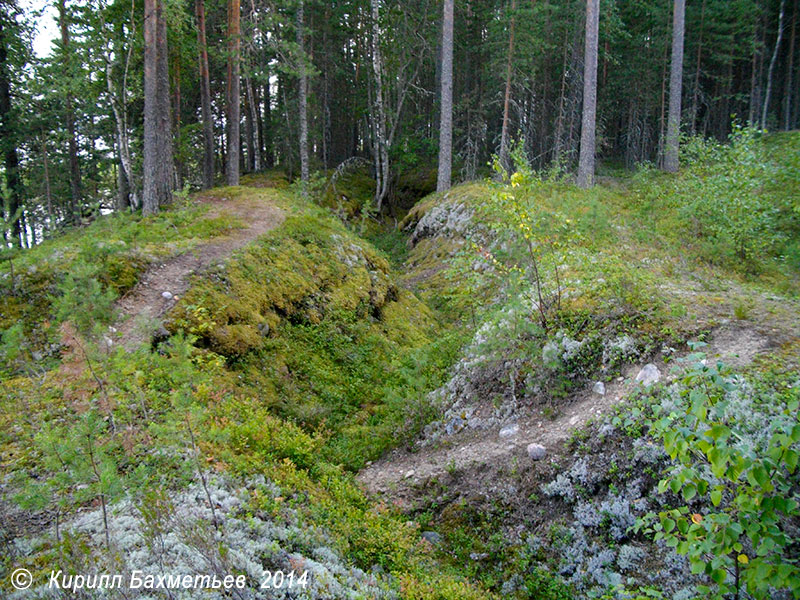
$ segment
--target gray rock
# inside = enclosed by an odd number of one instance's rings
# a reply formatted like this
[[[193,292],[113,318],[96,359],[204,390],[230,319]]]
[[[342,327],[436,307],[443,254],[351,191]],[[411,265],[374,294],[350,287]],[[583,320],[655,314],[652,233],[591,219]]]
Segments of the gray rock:
[[[601,396],[604,396],[606,392],[604,383],[601,381],[597,381],[594,385],[592,389],[593,393],[597,394]]]
[[[519,431],[519,426],[516,424],[511,424],[502,428],[499,433],[499,437],[504,439],[512,437],[516,435]]]
[[[471,553],[470,555],[470,559],[474,561],[480,561],[485,559],[488,558],[489,554],[487,553]]]
[[[546,448],[540,444],[532,443],[527,446],[527,453],[530,458],[535,461],[538,461],[544,458],[546,454]]]
[[[168,291],[164,291],[161,295],[163,299],[167,300],[171,300],[173,297],[172,293]]]
[[[661,378],[661,374],[658,368],[654,364],[650,363],[643,367],[635,379],[635,381],[644,385],[648,386],[658,382]]]
[[[430,531],[426,531],[421,534],[422,539],[433,545],[439,545],[442,541],[442,536],[436,532]]]

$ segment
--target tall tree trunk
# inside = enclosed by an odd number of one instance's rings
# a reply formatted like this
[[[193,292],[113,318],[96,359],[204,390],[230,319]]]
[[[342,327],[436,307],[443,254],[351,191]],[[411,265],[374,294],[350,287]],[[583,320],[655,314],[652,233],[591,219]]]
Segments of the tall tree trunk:
[[[256,127],[255,123],[252,96],[248,77],[244,77],[244,120],[245,128],[244,139],[246,146],[246,161],[244,161],[246,172],[255,172],[255,157],[256,149],[254,128]]]
[[[669,111],[667,128],[666,149],[664,168],[667,172],[677,172],[679,165],[679,146],[681,111],[684,41],[685,21],[685,0],[674,0],[670,86]]]
[[[784,121],[783,126],[784,130],[788,131],[792,129],[791,116],[792,111],[793,83],[794,59],[796,39],[796,34],[798,14],[798,0],[795,0],[793,8],[791,33],[789,46],[785,84],[784,101]]]
[[[773,76],[783,34],[783,25],[785,9],[785,0],[781,0],[779,14],[777,35],[773,53],[768,70],[766,92],[762,109],[761,128],[766,129],[770,101],[773,81]]]
[[[441,107],[437,191],[441,192],[450,189],[452,176],[453,109],[453,55],[454,33],[454,0],[444,0],[442,36]]]
[[[7,218],[10,225],[10,243],[22,247],[22,235],[20,223],[20,212],[22,193],[21,180],[19,176],[19,161],[17,147],[17,133],[14,126],[14,117],[12,110],[10,83],[10,71],[8,65],[8,42],[6,38],[7,34],[4,29],[4,16],[0,14],[0,150],[4,155],[6,185],[9,192]]]
[[[240,95],[240,49],[241,45],[240,34],[240,0],[229,0],[228,7],[228,55],[227,108],[227,161],[226,178],[229,186],[238,186],[240,179]]]
[[[299,81],[298,95],[299,109],[299,140],[300,162],[300,172],[301,180],[304,184],[308,182],[310,177],[309,168],[308,120],[308,113],[307,109],[308,99],[308,80],[306,72],[305,40],[304,29],[304,2],[301,0],[298,7],[297,14],[296,34],[297,42],[300,52]]]
[[[145,40],[144,73],[144,90],[145,100],[144,115],[143,210],[145,215],[157,213],[160,206],[169,201],[174,185],[168,66],[166,24],[166,16],[164,12],[164,0],[145,0],[144,36]]]
[[[175,164],[176,184],[178,189],[183,189],[184,185],[184,174],[185,166],[182,159],[180,150],[181,146],[181,131],[182,127],[181,112],[182,101],[181,78],[181,67],[180,56],[176,55],[174,61],[174,105],[173,109],[174,119],[174,129],[175,143],[178,150],[175,154]]]
[[[52,202],[52,196],[49,166],[49,156],[47,144],[47,135],[43,131],[42,138],[42,149],[44,173],[44,179],[46,203],[48,221],[47,228],[48,232],[52,232],[55,226]]]
[[[510,169],[509,160],[509,120],[511,89],[512,85],[513,61],[515,29],[516,7],[516,0],[512,0],[511,9],[512,13],[510,21],[508,53],[507,56],[506,75],[504,99],[504,108],[501,135],[500,151],[499,156],[501,165],[506,169]]]
[[[214,186],[215,159],[214,136],[214,129],[211,104],[211,97],[208,52],[206,36],[206,28],[205,5],[204,0],[196,0],[195,8],[196,12],[198,33],[198,49],[201,104],[201,114],[203,129],[204,150],[203,157],[203,188],[208,189]]]
[[[597,83],[598,48],[599,28],[599,0],[587,0],[586,25],[584,63],[584,80],[582,124],[578,173],[577,182],[580,187],[585,188],[591,187],[594,182],[595,162]]]
[[[700,77],[701,60],[702,56],[705,16],[706,0],[702,0],[701,13],[700,28],[696,60],[692,102],[691,113],[691,134],[695,136],[696,130],[696,124],[698,112]]]
[[[387,122],[383,88],[383,65],[380,44],[380,0],[371,0],[372,24],[371,44],[373,73],[375,85],[374,99],[370,102],[371,108],[371,126],[373,130],[373,138],[376,178],[376,210],[380,213],[383,201],[387,193],[390,169],[388,153]]]
[[[263,120],[264,134],[262,138],[264,142],[264,164],[266,168],[270,168],[274,167],[274,147],[272,133],[273,124],[272,121],[272,109],[271,105],[272,99],[269,78],[269,71],[266,75],[267,80],[263,86],[264,96],[263,100],[264,106]]]
[[[74,75],[71,66],[72,62],[70,44],[69,26],[65,0],[59,0],[58,8],[62,50],[62,65],[67,76],[68,87],[66,91],[65,102],[65,122],[68,138],[68,145],[71,199],[68,220],[72,222],[79,222],[82,202],[82,187],[74,109],[74,100],[71,88]]]
[[[251,79],[247,77],[246,82],[250,113],[250,121],[252,124],[252,169],[257,172],[262,170],[261,151],[261,131],[259,115],[259,100],[256,94],[256,88],[253,84]]]

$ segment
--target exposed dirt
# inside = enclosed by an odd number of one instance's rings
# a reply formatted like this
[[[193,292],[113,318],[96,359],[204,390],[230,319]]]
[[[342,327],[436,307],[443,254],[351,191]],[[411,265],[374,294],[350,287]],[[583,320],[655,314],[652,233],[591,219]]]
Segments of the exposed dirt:
[[[201,196],[198,201],[212,205],[206,216],[212,218],[228,214],[244,222],[246,227],[235,230],[229,235],[195,247],[190,251],[152,265],[144,274],[137,285],[116,303],[119,319],[116,328],[118,337],[116,341],[129,351],[150,339],[158,325],[158,320],[172,308],[179,297],[187,291],[193,276],[202,272],[210,266],[224,261],[232,252],[243,247],[268,231],[280,225],[286,216],[280,208],[257,197],[238,197],[232,200],[214,196]],[[172,298],[164,298],[164,292],[169,292]]]
[[[605,385],[605,395],[594,393],[591,385],[577,391],[563,405],[555,418],[548,418],[541,407],[531,407],[527,414],[522,414],[514,421],[520,430],[514,435],[501,439],[498,429],[461,432],[438,445],[413,452],[397,449],[360,472],[356,478],[370,494],[384,497],[402,510],[410,510],[438,484],[465,495],[496,486],[504,473],[514,469],[516,465],[545,465],[562,455],[573,432],[610,411],[614,405],[624,400],[638,384],[635,379],[643,365],[630,365],[623,377]],[[729,364],[742,366],[750,363],[756,355],[772,347],[771,338],[748,323],[732,322],[715,330],[710,344],[704,350],[710,359],[720,358]],[[527,456],[527,447],[531,442],[545,447],[547,455],[540,463],[535,463]],[[660,355],[652,360],[661,373],[662,381],[669,380],[671,367]]]

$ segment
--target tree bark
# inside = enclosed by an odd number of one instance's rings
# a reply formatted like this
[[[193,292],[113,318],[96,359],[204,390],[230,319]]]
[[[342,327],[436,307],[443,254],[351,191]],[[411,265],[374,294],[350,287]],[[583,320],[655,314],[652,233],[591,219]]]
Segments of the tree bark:
[[[788,131],[792,129],[791,116],[792,111],[793,83],[794,59],[796,39],[796,35],[798,6],[798,0],[795,0],[793,8],[791,33],[789,46],[785,85],[784,100],[784,121],[783,126],[784,130]]]
[[[229,0],[228,9],[228,70],[227,93],[227,161],[226,178],[229,186],[238,186],[240,179],[240,101],[240,50],[241,46],[240,33],[240,0]]]
[[[696,130],[696,124],[698,112],[700,77],[700,72],[702,55],[704,31],[706,0],[703,0],[701,7],[700,29],[696,59],[692,101],[691,114],[691,134],[695,136]]]
[[[174,186],[169,87],[166,24],[163,0],[145,0],[144,36],[145,40],[144,73],[144,89],[145,101],[144,116],[143,211],[145,215],[157,213],[160,206],[169,201]]]
[[[300,52],[298,100],[299,104],[299,140],[300,162],[300,174],[301,180],[304,184],[308,182],[310,177],[309,166],[308,123],[308,113],[307,109],[308,99],[308,80],[306,72],[305,40],[304,29],[304,2],[301,0],[298,7],[297,14],[296,34],[297,42]]]
[[[516,0],[512,0],[511,9],[512,13],[510,21],[509,40],[507,59],[503,117],[501,134],[500,153],[499,152],[500,163],[506,170],[510,169],[509,160],[509,119],[513,66],[514,39],[515,35]]]
[[[584,62],[584,80],[582,124],[579,163],[577,182],[580,187],[585,188],[591,187],[594,183],[596,132],[597,73],[598,55],[599,21],[599,0],[587,0],[586,26]]]
[[[71,88],[73,77],[71,63],[69,27],[65,0],[59,0],[58,8],[62,50],[62,65],[67,76],[68,86],[65,97],[65,125],[67,129],[71,200],[68,221],[78,223],[81,216],[82,192],[82,187],[74,109],[74,100]]]
[[[19,160],[17,146],[17,133],[14,127],[12,109],[10,83],[10,71],[8,65],[8,47],[7,34],[4,29],[3,16],[0,14],[0,150],[4,155],[6,186],[9,191],[7,220],[10,224],[10,242],[18,247],[22,247],[22,235],[20,223],[20,211],[22,194],[21,181],[19,174]]]
[[[442,192],[450,189],[452,176],[453,105],[453,54],[454,32],[454,0],[444,0],[442,36],[441,106],[437,191]]]
[[[682,89],[685,19],[685,0],[674,0],[671,69],[670,76],[669,107],[664,168],[667,172],[677,172],[679,167],[679,147]]]
[[[206,36],[206,21],[204,0],[197,0],[195,5],[198,33],[198,51],[200,82],[201,108],[201,114],[203,129],[204,150],[203,157],[203,188],[208,189],[214,186],[215,163],[214,130],[211,102],[211,97],[208,52]]]
[[[383,64],[380,43],[380,0],[371,0],[372,18],[372,29],[371,44],[373,73],[375,85],[374,100],[370,103],[372,107],[372,114],[371,119],[372,124],[375,165],[376,187],[375,199],[376,203],[376,210],[380,213],[382,205],[388,190],[388,182],[390,169],[388,153],[387,126],[386,108],[384,101],[383,78]]]
[[[773,76],[783,34],[783,25],[785,9],[785,0],[781,0],[779,14],[777,35],[774,49],[768,70],[767,79],[767,83],[763,107],[762,106],[761,128],[766,129],[770,101],[773,81]]]

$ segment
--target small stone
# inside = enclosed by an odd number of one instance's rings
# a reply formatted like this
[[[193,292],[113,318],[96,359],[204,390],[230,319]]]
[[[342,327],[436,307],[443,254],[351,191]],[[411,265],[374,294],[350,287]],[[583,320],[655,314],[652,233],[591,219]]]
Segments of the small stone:
[[[529,457],[534,461],[538,461],[544,458],[546,454],[546,450],[544,446],[534,443],[532,443],[527,446],[527,452]]]
[[[597,394],[601,396],[604,396],[606,392],[604,383],[601,381],[597,381],[594,385],[592,389],[593,393]]]
[[[488,558],[489,554],[487,553],[477,553],[473,552],[475,553],[470,553],[470,559],[474,561],[480,561],[485,559]]]
[[[173,297],[173,295],[168,291],[163,291],[161,295],[163,299],[167,300],[171,300]]]
[[[412,469],[405,473],[404,479],[408,479],[414,476],[415,475],[415,471]]]
[[[636,377],[635,381],[644,385],[648,386],[658,382],[661,378],[661,374],[658,368],[654,364],[650,363],[644,366]]]
[[[504,439],[512,437],[516,435],[519,431],[519,426],[516,424],[511,424],[502,428],[499,433],[499,437]]]
[[[441,543],[442,539],[441,535],[435,532],[431,531],[426,531],[421,534],[422,539],[433,545],[437,545]]]

